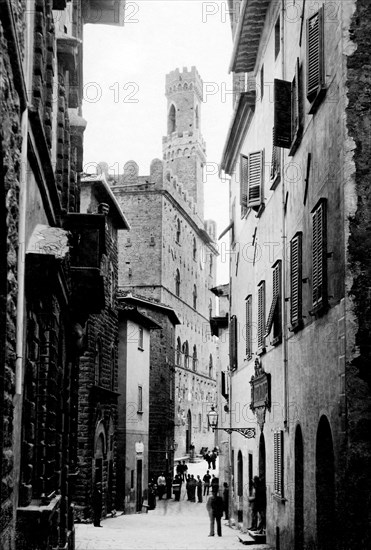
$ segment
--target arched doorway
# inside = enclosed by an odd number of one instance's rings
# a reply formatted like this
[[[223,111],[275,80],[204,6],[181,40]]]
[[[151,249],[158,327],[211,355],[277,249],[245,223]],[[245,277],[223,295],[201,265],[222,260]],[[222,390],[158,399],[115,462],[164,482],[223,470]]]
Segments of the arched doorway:
[[[331,429],[327,418],[322,415],[318,427],[316,441],[316,497],[317,519],[317,546],[318,550],[332,550],[336,548],[335,531],[335,480],[333,443]]]
[[[186,452],[189,452],[190,450],[191,441],[192,437],[192,417],[191,412],[192,411],[188,410],[187,417],[186,440]]]
[[[265,520],[266,516],[266,459],[266,454],[265,439],[263,434],[261,432],[259,442],[259,476],[261,485],[264,489],[264,503],[263,516],[261,520],[264,530],[267,522]]]
[[[304,461],[303,440],[301,427],[299,425],[296,427],[295,438],[295,454],[294,491],[295,501],[294,524],[295,550],[303,550],[304,546]]]

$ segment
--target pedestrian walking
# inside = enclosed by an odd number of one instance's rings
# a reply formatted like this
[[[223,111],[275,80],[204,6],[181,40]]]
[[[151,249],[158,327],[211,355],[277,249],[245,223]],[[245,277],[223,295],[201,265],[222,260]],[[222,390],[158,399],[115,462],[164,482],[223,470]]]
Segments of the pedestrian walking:
[[[211,454],[209,450],[206,454],[205,458],[208,464],[208,469],[212,468],[211,467]]]
[[[179,501],[180,499],[181,483],[181,479],[179,475],[176,475],[174,478],[172,486],[173,488],[174,499],[175,501]]]
[[[248,527],[249,530],[256,531],[257,529],[257,506],[256,493],[259,482],[259,480],[258,476],[253,477],[252,488],[252,493],[248,498],[249,503],[251,511],[251,523],[250,527]]]
[[[219,488],[219,478],[218,478],[213,474],[212,473],[211,486],[211,491],[215,493],[216,492],[218,492]]]
[[[207,471],[203,478],[204,486],[204,490],[203,494],[205,495],[209,495],[209,491],[210,485],[211,475],[209,474],[209,470],[207,470]]]
[[[228,520],[229,518],[229,489],[228,484],[229,483],[225,482],[223,484],[224,489],[223,490],[223,500],[224,506],[225,520]]]
[[[182,476],[183,472],[183,467],[181,462],[179,462],[176,467],[176,474]]]
[[[197,475],[197,498],[199,503],[201,503],[203,501],[202,496],[202,481],[199,475]]]
[[[183,459],[182,470],[182,480],[186,482],[188,470],[188,467],[185,461]]]
[[[195,479],[193,474],[191,474],[189,484],[189,496],[190,496],[189,500],[192,502],[196,502],[196,491],[197,483]]]
[[[159,500],[162,500],[162,498],[166,491],[166,479],[163,472],[161,474],[157,479],[157,493],[159,497]]]
[[[218,536],[222,537],[221,522],[221,518],[223,514],[223,499],[215,491],[208,499],[206,506],[209,514],[210,524],[210,531],[209,536],[214,536],[215,532],[215,521],[217,526],[217,532]]]
[[[154,479],[152,478],[148,485],[148,510],[152,510],[156,508],[156,493],[157,487]]]
[[[213,470],[217,469],[216,468],[216,460],[217,456],[215,452],[213,451],[211,454],[211,461],[210,459],[212,466]]]
[[[102,527],[100,524],[102,509],[102,486],[100,482],[96,482],[94,486],[92,497],[93,519],[93,523],[95,527]]]

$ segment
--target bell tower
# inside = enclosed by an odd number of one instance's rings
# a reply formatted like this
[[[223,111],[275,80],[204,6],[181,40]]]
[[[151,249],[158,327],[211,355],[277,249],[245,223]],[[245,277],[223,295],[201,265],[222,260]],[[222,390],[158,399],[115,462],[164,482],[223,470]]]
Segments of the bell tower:
[[[166,75],[167,119],[167,136],[163,138],[163,154],[165,169],[169,169],[173,175],[177,177],[179,183],[197,205],[197,212],[200,218],[203,219],[204,203],[203,176],[203,168],[206,161],[206,146],[201,134],[201,110],[203,83],[199,74],[193,65],[190,71],[183,67],[182,73],[178,68]]]

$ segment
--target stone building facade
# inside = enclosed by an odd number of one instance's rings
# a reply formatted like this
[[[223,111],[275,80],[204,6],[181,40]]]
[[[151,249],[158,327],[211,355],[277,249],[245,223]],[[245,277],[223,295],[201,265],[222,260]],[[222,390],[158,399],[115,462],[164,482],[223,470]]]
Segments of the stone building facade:
[[[233,517],[245,527],[251,522],[248,498],[252,490],[252,476],[259,475],[266,488],[266,541],[283,549],[363,549],[370,545],[370,499],[363,496],[370,491],[370,380],[366,366],[370,360],[368,341],[370,318],[370,298],[367,293],[370,248],[366,225],[371,209],[364,163],[370,152],[369,130],[370,104],[359,83],[369,81],[369,66],[366,62],[369,40],[366,28],[370,24],[371,10],[369,2],[352,0],[344,2],[282,2],[245,0],[241,4],[240,19],[234,29],[234,46],[230,70],[243,77],[244,89],[235,95],[235,108],[222,159],[222,170],[230,176],[231,250],[230,360],[231,378],[230,408],[236,426],[256,426],[256,438],[245,440],[238,434],[232,435]]]
[[[104,302],[105,306],[101,313],[89,316],[86,325],[84,347],[79,363],[78,442],[78,463],[79,473],[77,477],[75,495],[76,515],[85,519],[92,516],[92,496],[95,483],[101,483],[102,493],[102,517],[116,508],[117,445],[116,435],[118,427],[118,315],[117,292],[118,266],[118,231],[129,229],[127,221],[103,175],[97,177],[85,176],[81,178],[80,211],[84,213],[99,213],[105,216],[105,248],[102,260],[101,270],[103,274]]]
[[[0,449],[1,453],[0,524],[0,546],[4,549],[74,548],[73,489],[77,471],[77,433],[78,365],[83,327],[89,314],[99,311],[102,305],[100,266],[101,246],[104,242],[104,215],[78,215],[84,121],[81,110],[83,84],[81,79],[83,23],[90,20],[91,8],[100,8],[100,22],[111,17],[114,4],[119,16],[112,24],[122,24],[124,3],[95,2],[36,1],[28,2],[0,2],[0,59],[1,69],[0,98],[1,121],[0,140],[0,200],[1,204],[0,261],[1,326],[0,331]]]
[[[203,220],[203,168],[205,160],[205,144],[201,134],[202,81],[195,67],[173,71],[166,76],[166,94],[168,105],[167,136],[163,138],[163,161],[156,159],[152,161],[149,176],[139,176],[138,165],[132,161],[126,162],[123,175],[118,178],[111,177],[112,188],[123,208],[127,211],[131,228],[130,236],[123,237],[119,246],[119,289],[162,303],[174,309],[182,322],[176,329],[175,342],[175,384],[174,409],[176,456],[183,456],[190,451],[191,444],[198,453],[202,447],[214,447],[214,435],[208,430],[206,412],[215,398],[215,377],[216,343],[210,332],[209,320],[215,309],[215,296],[210,290],[215,284],[217,251],[214,244],[216,229],[215,222]]]

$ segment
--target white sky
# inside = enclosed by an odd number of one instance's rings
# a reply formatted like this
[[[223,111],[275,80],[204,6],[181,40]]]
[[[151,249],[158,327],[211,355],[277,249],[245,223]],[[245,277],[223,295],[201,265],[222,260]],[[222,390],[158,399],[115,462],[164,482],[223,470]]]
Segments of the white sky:
[[[84,96],[83,115],[88,121],[84,139],[84,170],[93,173],[95,167],[89,163],[108,162],[111,173],[122,173],[124,164],[129,160],[138,162],[140,175],[148,175],[150,163],[153,158],[162,158],[162,136],[166,134],[167,101],[164,94],[165,86],[165,75],[176,68],[196,66],[204,82],[204,102],[202,106],[201,127],[207,148],[207,177],[205,183],[205,219],[216,219],[218,235],[229,224],[228,201],[228,183],[219,181],[217,173],[232,113],[231,76],[227,73],[232,50],[232,42],[227,0],[210,1],[200,0],[127,0],[124,27],[117,28],[100,25],[84,25]],[[218,269],[218,283],[228,282],[228,265],[222,248]]]

